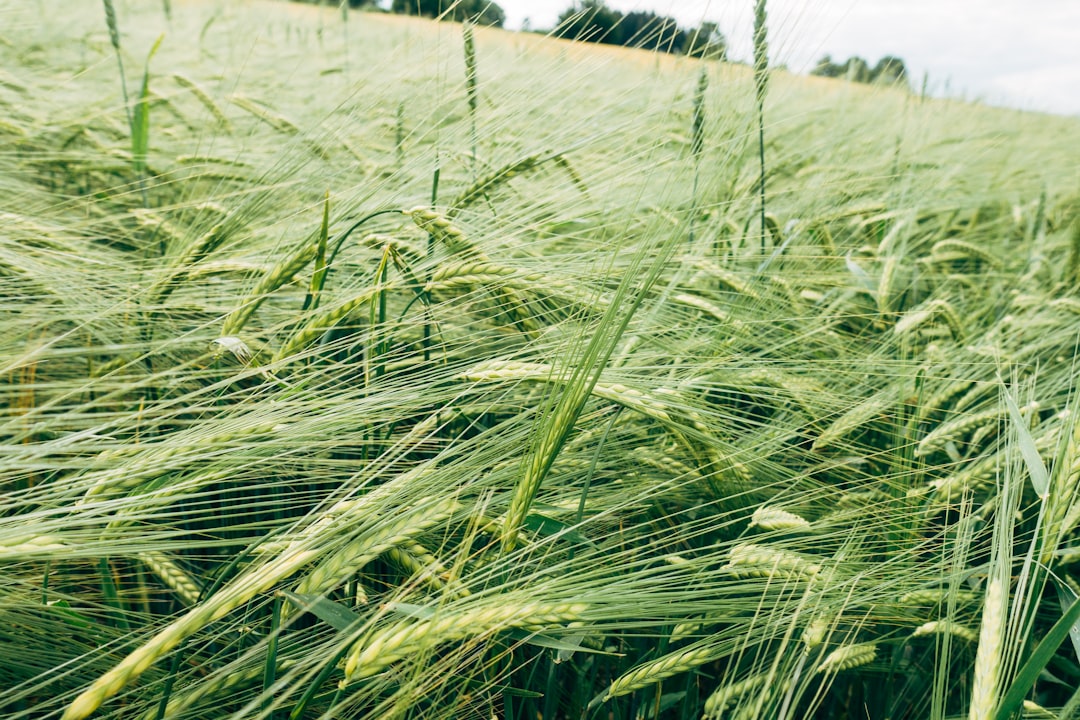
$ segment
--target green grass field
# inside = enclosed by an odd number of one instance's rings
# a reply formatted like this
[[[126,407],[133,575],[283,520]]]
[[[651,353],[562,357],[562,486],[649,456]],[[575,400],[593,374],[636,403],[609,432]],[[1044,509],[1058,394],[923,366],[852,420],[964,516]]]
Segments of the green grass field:
[[[612,720],[715,718],[1080,718],[1080,427],[1075,413],[1080,334],[1080,120],[919,98],[917,93],[772,72],[765,109],[766,231],[762,233],[753,69],[476,28],[469,72],[461,25],[262,1],[188,0],[116,3],[116,53],[102,3],[0,0],[0,713],[6,718],[156,718]]]

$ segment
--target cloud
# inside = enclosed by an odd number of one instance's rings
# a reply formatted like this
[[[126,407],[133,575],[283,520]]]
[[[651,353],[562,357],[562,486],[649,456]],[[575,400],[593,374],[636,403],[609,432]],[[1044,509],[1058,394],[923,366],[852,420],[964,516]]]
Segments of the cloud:
[[[1065,64],[1040,67],[1031,70],[1001,74],[992,79],[987,100],[997,104],[1069,115],[1080,115],[1080,94],[1067,90],[1071,88],[1080,88],[1080,63],[1070,65]]]

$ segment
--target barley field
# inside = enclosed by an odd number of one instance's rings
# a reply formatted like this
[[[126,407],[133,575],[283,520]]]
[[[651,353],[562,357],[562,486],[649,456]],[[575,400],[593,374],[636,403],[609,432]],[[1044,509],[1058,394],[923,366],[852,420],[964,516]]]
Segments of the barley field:
[[[641,720],[748,718],[1080,718],[1080,427],[1076,410],[1080,330],[1080,120],[999,109],[785,72],[392,16],[257,0],[0,1],[0,714],[5,718]]]

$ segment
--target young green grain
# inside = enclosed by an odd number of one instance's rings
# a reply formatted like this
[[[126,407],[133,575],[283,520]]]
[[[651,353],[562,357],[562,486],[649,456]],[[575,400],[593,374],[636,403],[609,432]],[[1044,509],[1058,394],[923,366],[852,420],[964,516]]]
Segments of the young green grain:
[[[840,646],[827,655],[818,666],[817,673],[822,674],[836,673],[870,663],[875,659],[877,650],[877,643],[867,642]]]
[[[1000,577],[995,576],[989,580],[986,591],[975,662],[974,677],[969,714],[969,720],[992,720],[998,702],[1000,665],[1001,665],[1007,607],[1007,592],[1005,584]]]
[[[717,654],[716,648],[709,646],[699,646],[681,650],[632,669],[612,682],[604,697],[605,701],[627,694],[703,665],[715,658]]]

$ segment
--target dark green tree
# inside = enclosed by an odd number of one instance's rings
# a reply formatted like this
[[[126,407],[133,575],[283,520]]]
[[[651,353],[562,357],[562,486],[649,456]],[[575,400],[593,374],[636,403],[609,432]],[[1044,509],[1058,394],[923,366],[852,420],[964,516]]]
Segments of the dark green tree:
[[[825,55],[810,73],[813,75],[827,77],[843,78],[850,81],[868,83],[873,82],[885,84],[907,84],[907,71],[904,61],[898,57],[886,55],[872,69],[862,57],[854,56],[840,64],[833,62],[831,56]]]
[[[691,56],[713,60],[726,61],[727,42],[717,23],[711,22],[702,22],[698,28],[687,33],[686,54]]]
[[[854,82],[868,83],[872,79],[870,66],[866,60],[858,56],[853,56],[847,60],[844,66],[843,77],[848,80]]]
[[[888,84],[906,84],[908,75],[904,61],[897,57],[887,55],[879,60],[871,71],[871,78],[873,82]]]
[[[358,9],[366,7],[378,7],[378,0],[345,0],[343,3],[352,9]],[[321,5],[328,7],[338,7],[342,4],[342,0],[295,0],[293,1],[310,4]]]
[[[689,36],[685,30],[681,29],[673,18],[658,15],[653,12],[636,11],[625,14],[618,24],[616,34],[623,39],[620,44],[671,53],[684,52]]]
[[[504,10],[497,4],[488,0],[462,0],[455,5],[453,0],[392,0],[391,11],[398,14],[415,15],[430,17],[442,17],[455,21],[471,20],[478,24],[502,27],[506,18]]]
[[[833,62],[831,56],[827,54],[820,59],[815,67],[810,74],[816,76],[837,78],[842,76],[845,71],[845,66]]]
[[[554,33],[555,36],[599,43],[621,45],[625,39],[622,32],[618,27],[623,17],[622,13],[607,7],[602,0],[582,0],[560,13]]]
[[[556,36],[591,42],[634,47],[669,53],[682,53],[688,51],[693,33],[681,28],[674,18],[660,15],[650,11],[634,11],[626,14],[608,7],[602,0],[580,0],[560,14],[554,33]],[[706,35],[716,39],[710,30]]]

